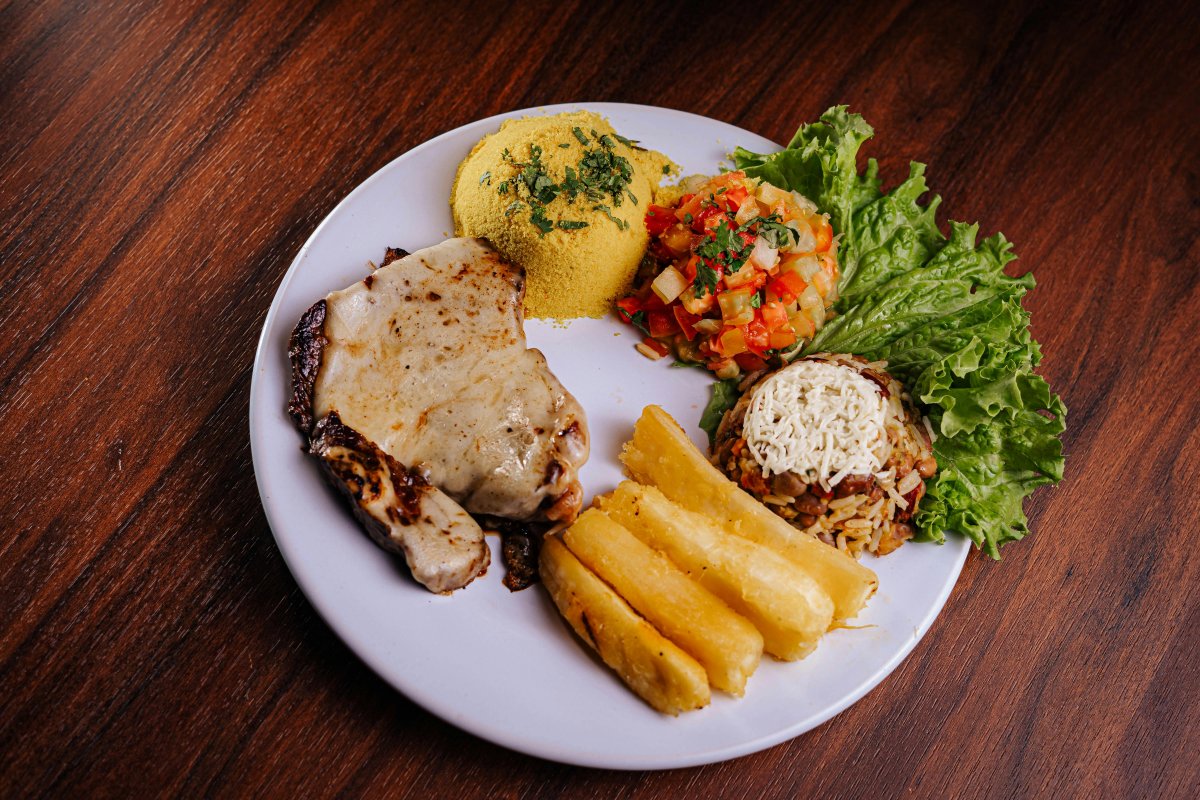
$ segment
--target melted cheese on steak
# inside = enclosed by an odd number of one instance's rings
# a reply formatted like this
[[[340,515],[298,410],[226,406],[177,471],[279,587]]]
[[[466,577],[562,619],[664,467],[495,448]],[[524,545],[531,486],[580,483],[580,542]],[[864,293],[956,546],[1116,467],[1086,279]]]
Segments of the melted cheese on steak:
[[[319,419],[335,409],[343,421],[404,465],[416,470],[470,512],[519,520],[572,520],[583,499],[577,472],[589,454],[584,411],[550,371],[540,351],[527,349],[522,324],[523,271],[503,260],[484,240],[455,238],[390,263],[349,288],[328,295],[324,335],[327,340],[313,398],[314,417]]]

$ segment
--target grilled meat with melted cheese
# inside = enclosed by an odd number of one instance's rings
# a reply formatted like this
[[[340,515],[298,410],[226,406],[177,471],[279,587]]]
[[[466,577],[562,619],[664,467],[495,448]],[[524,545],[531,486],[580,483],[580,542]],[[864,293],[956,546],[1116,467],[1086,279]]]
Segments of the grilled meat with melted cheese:
[[[466,513],[526,522],[559,523],[574,520],[583,499],[577,472],[588,456],[586,420],[582,409],[551,372],[539,351],[526,348],[522,312],[524,271],[502,259],[483,239],[453,239],[386,264],[363,280],[318,302],[300,319],[292,338],[293,398],[290,410],[298,427],[310,438],[310,451],[323,461],[325,474],[355,503],[355,513],[377,541],[404,554],[416,579],[435,592],[463,587],[487,565],[488,551],[478,524]]]

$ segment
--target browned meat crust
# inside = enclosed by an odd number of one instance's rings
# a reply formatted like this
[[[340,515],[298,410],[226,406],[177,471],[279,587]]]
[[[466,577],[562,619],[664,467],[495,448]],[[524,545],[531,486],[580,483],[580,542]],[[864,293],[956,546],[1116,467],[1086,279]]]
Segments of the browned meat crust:
[[[381,266],[385,266],[390,263],[410,255],[409,251],[401,248],[387,247],[385,251],[385,255]]]
[[[288,353],[292,369],[292,397],[288,406],[288,412],[296,426],[307,439],[313,428],[313,400],[315,384],[321,363],[322,353],[328,341],[324,335],[324,326],[326,315],[326,301],[322,299],[314,304],[301,316],[290,337]]]
[[[394,521],[412,525],[418,520],[420,512],[420,495],[431,490],[430,484],[417,472],[405,467],[353,429],[344,424],[336,411],[332,411],[320,420],[312,431],[309,452],[318,458],[328,478],[350,501],[355,515],[381,546],[393,550],[397,549],[387,536],[386,528],[363,510],[360,504],[366,498],[380,495],[382,488],[378,482],[389,478],[399,503],[387,511]],[[360,465],[367,478],[350,468],[350,459]],[[330,455],[335,447],[347,451],[334,458]]]

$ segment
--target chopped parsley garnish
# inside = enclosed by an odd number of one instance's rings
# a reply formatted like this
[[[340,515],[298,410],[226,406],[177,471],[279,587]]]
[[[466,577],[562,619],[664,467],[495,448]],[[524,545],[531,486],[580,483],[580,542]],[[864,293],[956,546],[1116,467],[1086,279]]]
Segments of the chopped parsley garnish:
[[[718,277],[714,269],[706,262],[702,260],[697,263],[697,270],[693,285],[694,292],[697,298],[701,298],[708,294],[715,294]]]
[[[750,300],[750,304],[752,308],[759,308],[762,306],[763,298],[763,294],[760,290],[752,296]]]
[[[793,237],[793,241],[798,241],[799,237],[798,233],[783,223],[781,217],[777,214],[773,214],[767,217],[756,216],[737,228],[738,233],[753,231],[764,238],[770,246],[777,249],[785,246],[789,235]]]
[[[542,235],[554,229],[573,230],[588,227],[587,223],[568,220],[551,220],[545,209],[561,195],[571,205],[581,196],[594,203],[593,210],[601,211],[622,230],[628,230],[629,224],[611,213],[611,207],[620,207],[625,197],[636,206],[640,202],[628,187],[633,177],[633,168],[629,161],[614,151],[616,141],[607,134],[600,135],[593,129],[591,141],[578,126],[571,131],[585,149],[576,167],[567,166],[560,182],[555,181],[542,162],[543,151],[539,145],[530,144],[528,161],[517,161],[507,148],[502,152],[501,159],[515,170],[515,175],[499,184],[497,190],[501,195],[512,191],[527,202],[530,207],[530,221]],[[510,215],[520,207],[519,203],[509,205],[506,214]],[[569,144],[559,144],[560,147],[569,149]],[[485,175],[490,186],[490,172]],[[593,139],[598,146],[590,148]],[[611,206],[596,201],[608,201]]]
[[[601,212],[616,224],[619,229],[624,230],[628,229],[629,223],[613,215],[610,208],[604,204],[593,206],[593,210]]]
[[[545,214],[545,209],[543,205],[530,206],[532,208],[530,220],[539,230],[542,235],[550,231],[554,228],[554,222],[549,219]]]
[[[567,143],[560,143],[559,142],[558,147],[564,149],[569,149],[571,144]]]
[[[695,247],[695,253],[701,258],[694,284],[696,297],[704,297],[704,287],[715,293],[716,283],[716,272],[715,265],[721,265],[726,276],[736,272],[745,264],[753,247],[741,234],[740,229],[734,230],[727,221],[723,220]]]
[[[669,175],[671,170],[671,169],[669,164],[664,164],[662,168],[662,175]]]
[[[630,316],[629,321],[636,327],[646,335],[649,335],[649,332],[646,315],[646,311],[638,311]]]

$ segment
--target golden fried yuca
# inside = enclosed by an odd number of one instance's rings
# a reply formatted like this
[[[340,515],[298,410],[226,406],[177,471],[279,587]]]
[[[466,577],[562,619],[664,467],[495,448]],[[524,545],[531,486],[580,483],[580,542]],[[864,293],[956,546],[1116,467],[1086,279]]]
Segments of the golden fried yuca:
[[[592,112],[580,111],[545,117],[532,117],[505,121],[497,132],[483,138],[459,165],[450,200],[457,235],[486,238],[507,258],[525,269],[528,281],[525,300],[527,316],[542,318],[602,317],[611,310],[613,302],[627,291],[650,240],[643,221],[656,186],[673,165],[664,155],[637,147],[621,139],[608,121]]]
[[[694,658],[704,667],[712,686],[739,696],[743,694],[746,681],[758,666],[763,649],[763,637],[750,622],[733,611],[715,596],[688,577],[665,556],[649,547],[603,513],[595,508],[587,510],[562,535],[564,543],[579,560],[601,578],[665,636]]]
[[[652,405],[645,408],[635,427],[633,439],[625,445],[620,458],[633,477],[640,482],[656,486],[669,498],[692,511],[712,517],[725,524],[726,530],[772,548],[803,568],[827,591],[834,602],[834,622],[852,618],[863,608],[879,584],[875,573],[849,556],[793,528],[728,479],[697,450],[680,426],[660,407]]]
[[[624,480],[610,496],[599,498],[599,508],[645,543],[667,555],[679,567],[741,615],[749,619],[762,634],[766,652],[782,660],[795,660],[811,653],[832,622],[833,604],[827,592],[803,569],[770,548],[721,530],[711,519],[679,507],[654,488]]]
[[[705,671],[698,662],[662,635],[571,553],[557,536],[549,536],[544,542],[540,556],[541,579],[559,610],[581,639],[588,643],[634,692],[657,710],[673,715],[705,706],[710,702],[710,691]]]

